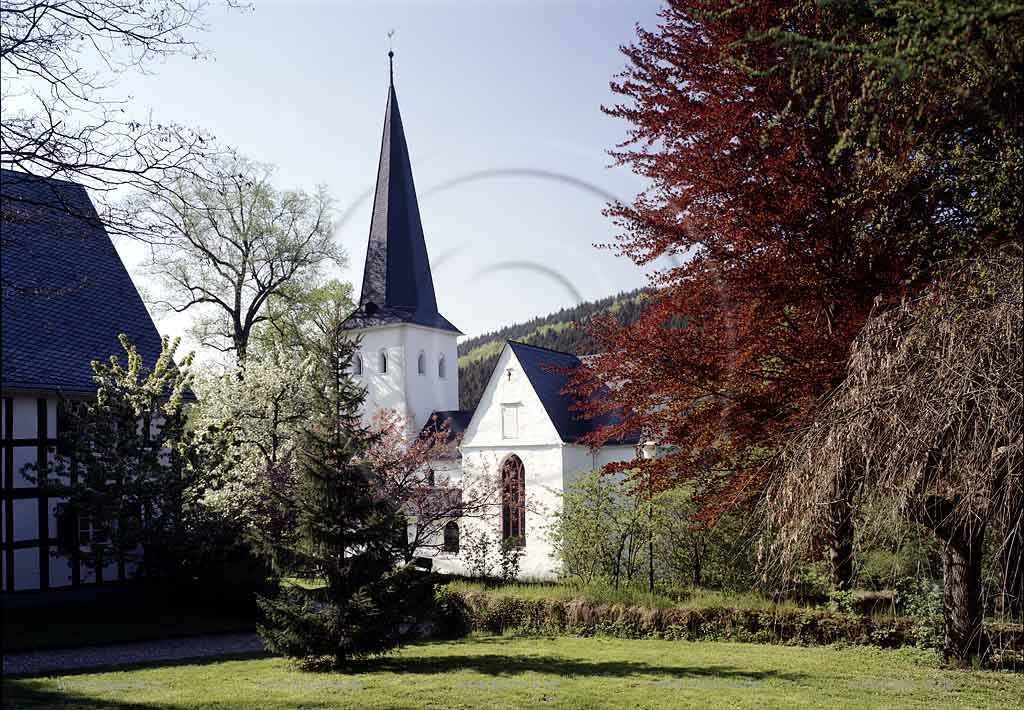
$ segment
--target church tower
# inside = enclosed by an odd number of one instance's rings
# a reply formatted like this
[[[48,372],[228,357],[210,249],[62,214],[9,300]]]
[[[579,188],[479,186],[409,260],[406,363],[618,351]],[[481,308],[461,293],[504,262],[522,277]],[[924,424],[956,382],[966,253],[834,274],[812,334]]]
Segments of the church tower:
[[[414,185],[409,155],[395,89],[392,64],[368,246],[358,307],[345,322],[344,327],[362,338],[359,355],[352,367],[353,376],[368,390],[363,415],[368,422],[381,407],[395,410],[405,417],[410,435],[417,433],[429,420],[432,412],[458,410],[458,384],[457,337],[462,333],[438,312],[428,255]],[[389,63],[393,61],[393,52],[389,52]]]

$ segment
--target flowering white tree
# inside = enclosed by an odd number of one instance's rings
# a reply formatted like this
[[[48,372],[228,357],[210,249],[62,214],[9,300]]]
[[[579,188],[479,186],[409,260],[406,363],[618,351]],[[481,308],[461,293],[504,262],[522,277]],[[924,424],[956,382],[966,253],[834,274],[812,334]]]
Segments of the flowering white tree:
[[[190,425],[197,431],[228,442],[231,453],[216,470],[207,472],[209,480],[204,496],[204,503],[221,514],[240,522],[259,539],[283,532],[289,521],[280,518],[289,507],[283,504],[293,478],[293,454],[298,434],[306,417],[306,397],[308,385],[308,363],[298,351],[279,348],[247,363],[244,378],[240,378],[235,367],[219,370],[208,369],[198,374],[195,385],[200,400]]]

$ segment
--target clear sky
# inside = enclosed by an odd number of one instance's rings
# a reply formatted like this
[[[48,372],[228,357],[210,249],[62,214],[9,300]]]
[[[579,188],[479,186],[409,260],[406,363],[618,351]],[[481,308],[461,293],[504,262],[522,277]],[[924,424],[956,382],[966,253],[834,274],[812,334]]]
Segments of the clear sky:
[[[119,88],[132,94],[135,111],[152,109],[154,117],[202,127],[254,159],[278,166],[277,186],[311,189],[321,182],[328,186],[344,219],[335,234],[350,258],[340,277],[360,284],[387,89],[387,31],[394,28],[395,81],[410,150],[440,311],[469,336],[589,300],[645,284],[645,276],[632,262],[592,245],[610,241],[616,230],[601,212],[607,196],[630,200],[643,185],[628,169],[612,167],[606,151],[625,137],[626,125],[601,113],[600,106],[614,100],[607,83],[626,64],[618,46],[633,39],[635,22],[653,28],[659,3],[639,0],[383,2],[292,2],[256,0],[252,13],[211,8],[202,42],[214,57],[203,62],[180,56],[153,67],[152,75],[125,77]],[[141,252],[123,240],[118,246],[130,268],[138,264]],[[160,319],[164,334],[181,334],[181,320]]]

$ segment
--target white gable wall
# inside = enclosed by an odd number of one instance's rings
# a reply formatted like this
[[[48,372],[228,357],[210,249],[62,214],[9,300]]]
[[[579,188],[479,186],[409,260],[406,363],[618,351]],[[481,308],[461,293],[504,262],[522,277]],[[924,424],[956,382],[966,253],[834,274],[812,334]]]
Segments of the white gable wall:
[[[462,445],[463,450],[485,447],[561,446],[561,441],[542,404],[510,347],[506,344],[500,356],[474,415],[464,435]],[[514,438],[504,438],[502,425],[503,421],[502,411],[503,405],[516,408],[518,430]]]
[[[520,577],[551,578],[555,574],[547,528],[562,503],[559,496],[563,483],[563,445],[540,400],[510,347],[506,343],[474,415],[463,437],[462,446],[464,476],[483,475],[496,479],[503,462],[514,453],[524,463],[527,505],[526,518],[526,544],[520,570]],[[486,528],[495,541],[501,538],[501,518],[499,508],[490,521],[465,521],[463,535],[465,540]],[[512,432],[505,430],[510,417],[502,411],[514,406],[516,431]]]

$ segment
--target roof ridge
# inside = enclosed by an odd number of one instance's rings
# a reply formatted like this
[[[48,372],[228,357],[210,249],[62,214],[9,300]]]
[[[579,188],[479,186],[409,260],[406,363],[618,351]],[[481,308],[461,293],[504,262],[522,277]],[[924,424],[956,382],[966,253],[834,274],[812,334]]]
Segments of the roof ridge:
[[[576,354],[558,350],[551,348],[520,341],[512,340],[510,339],[506,341],[511,345],[517,345],[567,356],[580,359],[580,356]]]
[[[40,175],[26,171],[16,170],[8,168],[0,168],[0,173],[6,173],[15,176],[24,176],[31,179],[44,182],[59,183],[63,185],[71,186],[82,189],[86,189],[86,186],[81,183],[79,183],[64,179],[51,176],[46,176]]]

